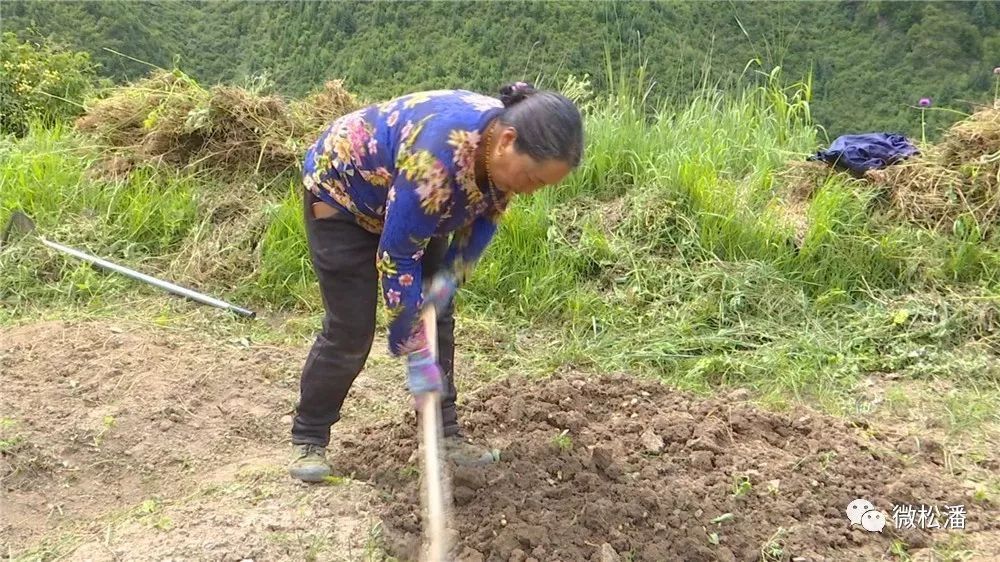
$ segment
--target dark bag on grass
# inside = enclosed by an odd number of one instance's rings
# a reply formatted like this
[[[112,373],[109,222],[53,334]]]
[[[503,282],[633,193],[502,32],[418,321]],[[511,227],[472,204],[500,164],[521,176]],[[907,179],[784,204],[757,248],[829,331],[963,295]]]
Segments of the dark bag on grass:
[[[819,151],[807,160],[822,160],[833,166],[847,169],[856,176],[860,176],[868,170],[883,168],[910,157],[918,153],[918,149],[904,136],[890,133],[869,133],[865,134],[844,135],[837,138],[828,149]]]

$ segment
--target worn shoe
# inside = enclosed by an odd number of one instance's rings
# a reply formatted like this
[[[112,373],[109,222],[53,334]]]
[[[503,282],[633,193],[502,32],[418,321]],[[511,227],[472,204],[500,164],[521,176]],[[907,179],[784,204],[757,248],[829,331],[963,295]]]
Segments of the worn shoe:
[[[289,473],[293,478],[307,482],[320,482],[331,473],[331,467],[325,458],[326,448],[311,444],[295,444],[293,448],[293,460],[289,468]]]
[[[445,459],[459,466],[482,467],[499,461],[499,453],[492,450],[483,448],[475,445],[467,441],[463,435],[454,435],[443,438],[444,448],[444,455]]]

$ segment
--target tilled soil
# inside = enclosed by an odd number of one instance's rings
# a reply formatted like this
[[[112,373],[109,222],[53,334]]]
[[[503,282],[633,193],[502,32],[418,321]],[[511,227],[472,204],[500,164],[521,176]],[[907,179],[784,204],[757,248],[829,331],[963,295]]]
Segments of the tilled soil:
[[[382,545],[401,560],[416,559],[421,537],[419,463],[413,415],[407,412],[398,364],[378,357],[355,384],[331,446],[331,459],[340,473],[356,477],[307,486],[287,477],[289,416],[298,392],[298,371],[308,348],[259,345],[245,340],[221,341],[205,334],[104,322],[46,322],[0,330],[0,551],[14,559],[113,560],[379,560]],[[754,407],[740,391],[705,399],[626,376],[586,377],[574,373],[536,381],[515,378],[465,392],[459,412],[472,441],[502,450],[499,465],[452,471],[457,560],[539,561],[740,560],[893,560],[892,540],[902,539],[910,552],[960,536],[978,552],[971,560],[1000,560],[1000,534],[996,506],[973,500],[948,471],[941,445],[931,439],[905,440],[879,428],[860,426],[809,411],[773,413]],[[844,510],[856,498],[867,499],[888,516],[894,504],[964,505],[968,512],[965,530],[901,531],[889,524],[881,534],[850,527]]]
[[[457,558],[489,561],[664,560],[887,560],[894,538],[916,550],[953,533],[999,535],[995,506],[973,500],[946,472],[940,444],[924,440],[917,451],[901,439],[813,412],[770,413],[751,406],[740,391],[705,399],[625,376],[590,378],[562,376],[542,381],[509,380],[479,391],[463,410],[466,433],[474,442],[502,449],[500,463],[486,468],[455,468],[451,474]],[[378,425],[356,439],[345,439],[334,464],[379,486],[390,499],[383,517],[390,552],[404,560],[418,557],[421,537],[419,467],[412,454],[416,446],[412,420]],[[893,505],[965,505],[965,530],[896,530],[891,519]],[[887,525],[881,534],[851,527],[845,511],[849,503],[858,498],[869,499],[886,517]]]

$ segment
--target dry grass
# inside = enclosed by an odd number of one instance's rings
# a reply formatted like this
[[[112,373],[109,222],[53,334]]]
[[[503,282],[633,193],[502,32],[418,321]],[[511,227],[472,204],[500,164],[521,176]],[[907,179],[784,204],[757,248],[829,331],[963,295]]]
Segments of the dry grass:
[[[360,108],[362,104],[358,99],[345,88],[342,80],[332,80],[326,82],[322,88],[303,99],[292,103],[292,111],[304,125],[308,132],[317,133],[332,120]]]
[[[965,216],[974,221],[984,236],[1000,224],[1000,106],[981,109],[966,119],[957,123],[945,134],[940,143],[923,149],[923,154],[898,164],[879,170],[869,171],[859,180],[883,189],[887,204],[882,209],[892,220],[904,220],[922,227],[949,233],[953,231],[955,221]],[[856,181],[849,175],[818,162],[793,162],[775,176],[776,193],[782,201],[783,213],[800,238],[807,229],[807,213],[812,194],[833,177],[847,182]]]
[[[106,148],[105,157],[94,171],[98,174],[118,176],[137,165],[150,163],[180,168],[207,169],[229,173],[255,173],[278,174],[297,167],[306,145],[320,128],[331,120],[358,107],[358,101],[337,81],[330,81],[320,90],[304,100],[290,104],[279,96],[259,95],[237,87],[220,85],[206,89],[180,71],[158,70],[136,83],[115,89],[106,97],[95,102],[76,123],[78,129],[91,134]]]

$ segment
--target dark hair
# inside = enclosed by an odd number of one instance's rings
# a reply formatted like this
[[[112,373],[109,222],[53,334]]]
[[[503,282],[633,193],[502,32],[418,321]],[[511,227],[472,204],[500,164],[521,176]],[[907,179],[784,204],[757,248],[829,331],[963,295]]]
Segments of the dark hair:
[[[578,166],[582,158],[583,144],[583,128],[582,117],[578,109],[572,101],[557,92],[536,90],[533,85],[523,82],[517,82],[503,86],[500,91],[500,98],[505,108],[499,117],[501,123],[513,127],[517,130],[516,149],[539,161],[556,160],[569,163],[573,167]]]

